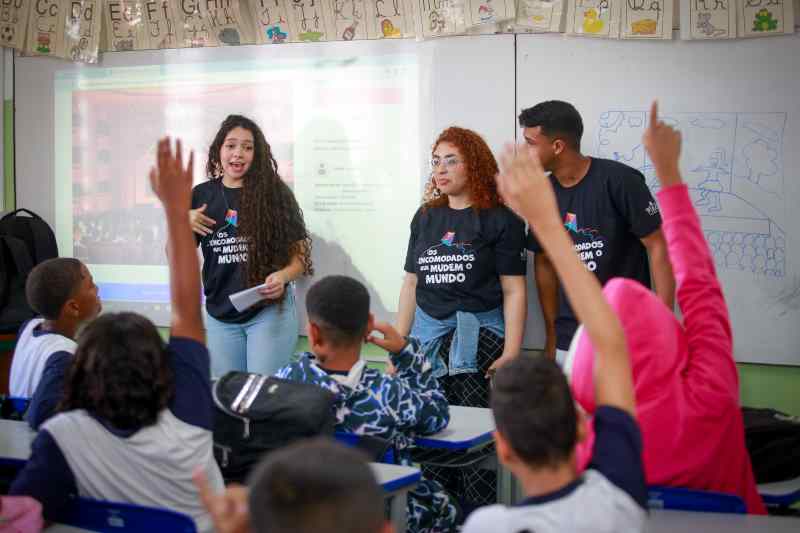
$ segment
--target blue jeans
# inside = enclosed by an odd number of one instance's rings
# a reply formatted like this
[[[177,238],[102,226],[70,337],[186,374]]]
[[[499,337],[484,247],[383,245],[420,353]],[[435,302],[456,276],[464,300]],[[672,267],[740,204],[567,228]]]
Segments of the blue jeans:
[[[206,313],[207,345],[210,353],[212,377],[219,377],[232,370],[245,371],[268,375],[272,375],[282,367],[288,364],[297,344],[299,324],[296,312],[294,289],[290,284],[286,286],[286,297],[282,303],[268,306],[247,322],[239,323],[230,323],[219,321]]]
[[[506,334],[502,306],[486,312],[470,313],[459,311],[444,319],[435,319],[416,306],[414,321],[410,335],[418,339],[422,344],[421,349],[432,358],[433,374],[438,378],[446,376],[478,372],[477,357],[479,333],[481,328],[485,328],[501,338]],[[439,349],[446,335],[455,331],[446,364],[439,355]]]

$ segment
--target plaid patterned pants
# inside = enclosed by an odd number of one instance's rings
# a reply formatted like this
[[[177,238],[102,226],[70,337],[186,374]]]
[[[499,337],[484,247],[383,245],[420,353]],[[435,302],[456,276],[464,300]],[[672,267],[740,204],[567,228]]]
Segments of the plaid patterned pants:
[[[439,381],[450,404],[473,407],[489,407],[490,381],[483,376],[491,365],[502,353],[504,346],[504,339],[485,329],[480,329],[477,358],[478,373],[442,376]],[[497,502],[496,484],[497,480],[495,471],[482,469],[470,463],[465,466],[440,467],[436,466],[423,466],[423,475],[428,479],[435,480],[442,484],[447,491],[466,508],[481,506]],[[452,333],[443,341],[439,354],[447,363],[452,337]],[[494,455],[494,445],[482,449],[480,454],[484,457]],[[447,462],[459,462],[452,452],[447,458]],[[473,454],[468,462],[476,462]]]

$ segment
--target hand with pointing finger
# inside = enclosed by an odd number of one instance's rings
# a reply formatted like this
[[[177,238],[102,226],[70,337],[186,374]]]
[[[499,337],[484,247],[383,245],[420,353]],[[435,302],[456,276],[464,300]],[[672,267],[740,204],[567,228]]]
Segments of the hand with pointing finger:
[[[658,114],[658,103],[654,101],[651,107],[649,124],[643,136],[643,143],[654,166],[659,180],[664,188],[681,182],[678,163],[681,150],[681,133],[659,119]]]

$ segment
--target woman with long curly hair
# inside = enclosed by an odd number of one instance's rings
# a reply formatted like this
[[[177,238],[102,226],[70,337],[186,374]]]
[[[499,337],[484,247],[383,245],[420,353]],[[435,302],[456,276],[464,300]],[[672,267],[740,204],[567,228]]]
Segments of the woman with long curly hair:
[[[406,274],[400,297],[397,328],[400,333],[418,338],[429,353],[437,354],[433,361],[435,372],[451,405],[488,407],[490,377],[494,370],[519,354],[526,315],[526,260],[524,223],[501,203],[495,183],[498,165],[486,142],[474,131],[452,126],[441,133],[434,144],[431,156],[431,178],[426,188],[423,205],[413,217],[405,265]],[[460,482],[439,478],[454,495],[468,504],[484,504],[493,502],[492,482],[480,473],[463,470]]]
[[[211,356],[212,376],[219,376],[231,370],[249,371],[269,375],[288,363],[298,338],[298,323],[292,282],[301,276],[312,274],[311,242],[301,211],[291,190],[279,177],[277,163],[261,129],[249,118],[231,114],[224,120],[209,149],[206,171],[209,179],[193,188],[190,222],[203,255],[203,282],[206,299],[207,342]],[[261,284],[262,302],[238,312],[228,297],[232,294]]]

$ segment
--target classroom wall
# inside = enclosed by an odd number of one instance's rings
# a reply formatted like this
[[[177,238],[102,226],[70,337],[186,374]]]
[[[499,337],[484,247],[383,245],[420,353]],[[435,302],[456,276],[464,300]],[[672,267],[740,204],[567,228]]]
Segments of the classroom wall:
[[[2,150],[0,154],[3,160],[3,176],[4,176],[0,206],[0,212],[15,209],[14,181],[13,134],[13,56],[11,50],[3,49],[0,55],[0,94],[2,98]]]
[[[769,406],[796,415],[800,414],[800,367],[781,366],[777,365],[738,364],[740,375],[740,391],[742,404],[750,406]],[[3,107],[2,135],[3,139],[2,153],[3,163],[3,202],[0,206],[0,212],[15,209],[14,184],[14,170],[13,149],[14,145],[13,124],[14,116],[12,72],[13,72],[9,50],[3,50],[3,66],[0,70],[0,89],[2,89]],[[377,347],[368,347],[365,351],[368,359],[378,366],[386,357]],[[301,336],[296,349],[307,350],[307,339]],[[794,0],[796,7],[796,19],[800,20],[800,0]],[[162,334],[167,336],[167,329],[161,327]]]

